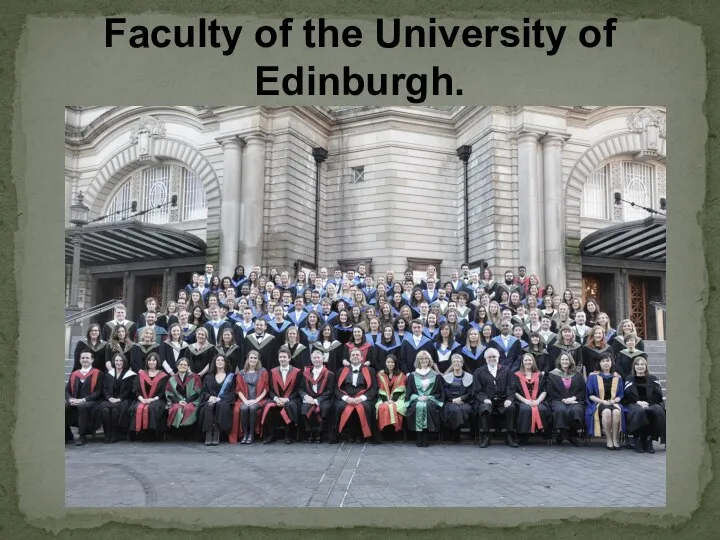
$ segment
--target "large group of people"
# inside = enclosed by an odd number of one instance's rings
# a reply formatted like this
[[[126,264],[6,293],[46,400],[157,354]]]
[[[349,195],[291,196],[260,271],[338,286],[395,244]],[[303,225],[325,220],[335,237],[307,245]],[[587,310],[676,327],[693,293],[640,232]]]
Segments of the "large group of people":
[[[210,264],[160,310],[156,298],[147,298],[144,312],[134,321],[128,320],[125,306],[117,306],[111,320],[103,325],[91,324],[75,350],[74,367],[66,386],[66,441],[81,446],[102,426],[105,441],[164,439],[168,434],[216,445],[225,440],[239,444],[271,443],[281,436],[287,444],[300,440],[335,443],[342,437],[376,444],[410,434],[418,446],[428,446],[431,435],[447,435],[457,443],[467,427],[482,448],[491,444],[492,433],[504,433],[507,446],[526,444],[534,433],[549,443],[578,445],[580,437],[604,437],[608,450],[621,449],[620,436],[625,434],[637,452],[654,453],[653,440],[665,441],[665,404],[659,380],[649,372],[648,356],[631,320],[622,320],[615,329],[595,298],[581,299],[569,290],[557,291],[521,266],[516,274],[509,269],[498,282],[487,267],[476,273],[464,265],[442,284],[433,266],[427,267],[427,277],[416,284],[410,269],[399,279],[392,270],[374,279],[363,266],[347,271],[298,272],[293,282],[289,272],[272,269],[266,277],[256,266],[247,274],[239,265],[232,276],[218,277]]]

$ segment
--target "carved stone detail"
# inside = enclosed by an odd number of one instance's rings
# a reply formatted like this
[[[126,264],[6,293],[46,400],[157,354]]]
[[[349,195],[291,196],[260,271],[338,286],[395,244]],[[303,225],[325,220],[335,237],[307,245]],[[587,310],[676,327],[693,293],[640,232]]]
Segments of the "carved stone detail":
[[[639,153],[640,157],[657,157],[661,146],[661,139],[666,138],[666,122],[665,115],[660,109],[648,107],[627,116],[627,126],[630,131],[641,135],[641,149]]]
[[[130,140],[131,143],[138,146],[138,160],[147,160],[152,158],[153,154],[153,141],[158,138],[164,138],[166,134],[165,124],[155,117],[148,115],[144,115],[139,118],[136,126],[131,133]]]
[[[623,215],[622,206],[618,205],[614,203],[614,193],[618,192],[622,194],[623,192],[622,173],[621,162],[615,161],[610,164],[611,189],[612,219],[614,221],[623,221]]]
[[[658,199],[666,198],[666,168],[663,166],[657,166],[656,170],[657,172],[657,187]]]

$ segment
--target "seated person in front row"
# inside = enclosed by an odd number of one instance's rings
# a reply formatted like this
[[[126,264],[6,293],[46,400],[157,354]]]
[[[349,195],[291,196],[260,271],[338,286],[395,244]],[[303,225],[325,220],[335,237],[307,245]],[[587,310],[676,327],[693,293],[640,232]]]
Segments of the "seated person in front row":
[[[142,433],[147,436],[151,433],[158,437],[165,429],[166,399],[165,393],[168,376],[160,367],[160,355],[156,352],[150,352],[146,358],[144,368],[139,371],[134,383],[133,393],[135,398],[130,407],[130,428],[128,432],[128,439],[132,439],[134,433]]]
[[[198,413],[199,421],[202,431],[206,434],[205,445],[219,445],[221,432],[229,433],[232,427],[233,407],[235,400],[235,389],[234,374],[230,369],[230,365],[225,356],[219,354],[212,359],[208,374],[204,378]]]
[[[329,430],[334,430],[334,404],[335,374],[324,366],[324,355],[320,350],[315,350],[310,357],[311,365],[306,367],[303,372],[303,377],[299,392],[302,400],[301,413],[308,438],[308,442],[321,443],[322,434],[327,434]]]
[[[377,392],[377,388],[375,372],[371,367],[362,365],[362,352],[358,349],[353,349],[350,353],[349,361],[350,365],[342,368],[337,378],[336,399],[336,417],[339,421],[337,430],[338,434],[342,433],[348,421],[352,419],[361,426],[362,437],[369,442],[374,442],[378,440],[377,435],[373,438],[375,431],[375,422],[373,422],[373,414]],[[351,428],[351,439],[354,443],[357,439],[357,430]]]
[[[625,381],[623,403],[627,412],[627,431],[634,434],[637,440],[636,449],[638,453],[654,453],[653,440],[658,439],[664,442],[666,438],[666,411],[660,383],[657,377],[649,373],[647,359],[641,356],[634,359],[631,368],[631,373]]]
[[[479,368],[474,372],[473,390],[476,414],[478,418],[480,435],[480,447],[485,448],[490,445],[490,414],[498,414],[502,420],[502,425],[506,430],[506,444],[514,448],[518,446],[515,437],[515,427],[516,409],[514,405],[515,399],[514,381],[510,378],[511,374],[507,367],[499,364],[500,354],[496,348],[488,348],[485,352],[486,365]]]
[[[274,441],[276,427],[280,416],[285,426],[285,444],[292,444],[291,433],[291,428],[298,425],[300,402],[299,390],[301,381],[301,370],[290,365],[290,350],[285,346],[281,346],[278,353],[279,366],[274,368],[270,371],[269,392],[270,400],[264,405],[261,422],[264,439],[263,444],[268,444]]]
[[[79,357],[80,369],[72,372],[65,389],[65,440],[66,444],[74,439],[70,427],[78,426],[79,437],[75,445],[80,446],[86,445],[86,436],[95,432],[96,426],[96,408],[103,399],[103,373],[97,369],[92,367],[93,357],[92,351],[88,350],[81,351]]]
[[[129,416],[128,410],[133,398],[132,394],[136,373],[130,370],[127,358],[121,353],[117,352],[113,357],[114,368],[109,370],[105,375],[103,394],[104,401],[98,406],[98,412],[102,420],[105,443],[117,443],[117,433],[118,427],[126,430],[128,426]]]
[[[433,367],[432,356],[426,351],[420,351],[417,355],[414,365],[416,370],[407,376],[406,391],[406,397],[407,409],[406,414],[408,430],[417,432],[417,447],[429,447],[428,433],[439,433],[441,422],[441,414],[444,401],[444,394],[443,381],[440,374]]]

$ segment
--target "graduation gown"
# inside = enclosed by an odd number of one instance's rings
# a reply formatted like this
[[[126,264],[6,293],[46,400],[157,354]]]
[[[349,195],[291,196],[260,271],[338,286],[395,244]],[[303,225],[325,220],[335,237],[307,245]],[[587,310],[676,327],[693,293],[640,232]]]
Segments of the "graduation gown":
[[[156,324],[162,327],[166,330],[173,324],[179,322],[178,317],[174,314],[168,316],[167,314],[162,314],[157,317]]]
[[[298,368],[302,370],[307,366],[311,365],[310,358],[310,352],[309,348],[305,345],[301,343],[297,343],[292,346],[289,346],[291,355],[290,360],[291,365]]]
[[[606,405],[596,403],[589,398],[592,396],[605,400],[607,395],[608,385],[610,385],[609,391],[610,395],[609,399],[622,398],[624,394],[624,384],[620,375],[616,373],[609,376],[605,376],[596,372],[589,374],[586,385],[586,406],[585,411],[586,431],[587,437],[600,437],[603,433],[601,418],[602,411],[611,407]],[[621,404],[617,404],[621,415],[621,431],[624,431],[625,423],[624,408]]]
[[[544,345],[545,345],[545,349],[549,351],[550,347],[555,344],[558,338],[557,334],[552,331],[545,336],[542,333],[538,332]]]
[[[553,417],[553,425],[555,430],[578,430],[583,424],[585,419],[584,416],[586,393],[586,384],[582,373],[578,371],[572,375],[569,389],[566,390],[560,370],[554,369],[547,375],[546,382],[547,399],[549,402]],[[576,396],[577,402],[573,404],[566,404],[561,401],[572,396]]]
[[[438,432],[441,424],[441,413],[444,402],[444,382],[440,374],[431,368],[425,376],[416,371],[407,376],[406,389],[406,398],[407,409],[406,414],[407,426],[410,431],[421,431]],[[428,386],[424,389],[422,385],[423,380],[429,380]],[[423,401],[418,399],[424,395],[427,399]]]
[[[232,429],[233,407],[236,397],[235,390],[234,373],[228,371],[221,382],[217,382],[215,373],[209,373],[204,377],[203,382],[202,391],[199,399],[198,414],[198,418],[202,432],[206,433],[211,431],[214,425],[220,432],[228,432]],[[213,404],[209,402],[209,397],[219,397],[221,400]]]
[[[618,352],[615,358],[617,371],[626,380],[632,373],[632,364],[637,357],[643,357],[647,362],[648,358],[647,354],[640,350],[636,349],[632,352],[627,349],[623,349]]]
[[[248,334],[243,343],[243,351],[245,359],[250,351],[257,351],[260,357],[260,361],[263,367],[268,370],[279,365],[277,356],[278,346],[275,337],[268,333],[264,334],[263,342],[258,342],[257,334]]]
[[[134,344],[131,341],[126,343],[118,343],[108,342],[105,347],[105,367],[108,363],[111,365],[111,369],[114,369],[113,362],[113,358],[115,354],[121,354],[127,359],[129,364],[131,356],[131,351]]]
[[[541,341],[539,350],[536,350],[529,345],[522,350],[523,354],[527,353],[532,355],[535,359],[536,365],[539,371],[545,375],[555,367],[549,353]]]
[[[115,320],[111,320],[104,324],[101,335],[101,339],[105,341],[109,341],[113,331],[118,324]],[[126,328],[127,332],[127,336],[132,339],[136,332],[137,328],[134,322],[129,320],[125,320],[122,325]]]
[[[627,348],[624,341],[624,338],[616,333],[608,343],[613,351],[616,358],[620,351]],[[635,349],[642,351],[644,351],[644,340],[639,340],[635,345]]]
[[[130,368],[137,373],[144,369],[146,358],[152,352],[160,353],[159,345],[157,343],[153,343],[148,346],[139,343],[135,343],[130,350],[130,356],[129,360]],[[158,369],[162,369],[162,365],[157,365]]]
[[[232,327],[235,341],[236,344],[242,344],[247,336],[255,332],[254,321],[252,321],[246,326],[244,322],[240,321],[235,323]]]
[[[405,338],[401,345],[400,352],[400,369],[407,374],[415,370],[414,366],[417,355],[420,351],[427,351],[435,364],[437,361],[437,351],[432,340],[423,334],[417,347],[412,333],[406,333]]]
[[[437,353],[437,369],[441,374],[446,372],[451,366],[451,356],[454,354],[459,353],[461,348],[463,348],[461,344],[454,340],[449,347],[444,347],[442,344],[435,342],[435,346]]]
[[[346,343],[343,349],[343,360],[349,361],[351,352],[356,349],[360,350],[362,357],[362,364],[368,361],[372,360],[370,351],[372,350],[372,345],[365,340],[360,346],[356,345],[353,341],[349,341],[351,342]]]
[[[196,340],[195,335],[196,330],[197,332],[197,326],[192,324],[188,324],[186,328],[181,327],[182,336],[184,341],[189,344],[193,344]]]
[[[341,342],[343,345],[347,343],[352,340],[352,335],[353,327],[349,326],[345,327],[340,325],[334,325],[334,329],[337,340]]]
[[[472,415],[473,383],[473,375],[465,371],[458,379],[452,372],[446,373],[442,376],[444,389],[445,401],[442,417],[444,422],[450,429],[455,430],[466,424]],[[461,398],[462,402],[457,404],[452,401],[457,398]]]
[[[168,340],[162,343],[159,347],[159,351],[162,369],[166,371],[169,374],[177,373],[177,363],[182,358],[189,358],[188,344],[183,341],[179,344]]]
[[[373,345],[371,353],[371,366],[379,373],[385,369],[385,363],[387,356],[392,355],[399,359],[399,354],[401,343],[397,335],[394,333],[392,340],[388,343],[381,339]],[[395,366],[399,368],[401,366]]]
[[[215,354],[215,347],[210,343],[205,341],[205,345],[201,349],[196,342],[188,347],[188,357],[190,365],[190,370],[194,373],[198,374],[209,365]]]
[[[270,370],[269,379],[269,398],[263,407],[261,415],[262,432],[266,437],[273,434],[276,420],[275,415],[279,414],[281,420],[287,427],[291,424],[299,424],[300,398],[299,390],[301,385],[302,371],[290,365],[284,383],[279,366]],[[279,405],[274,401],[276,397],[290,400],[282,406]]]
[[[547,437],[552,433],[552,414],[546,399],[535,407],[532,407],[516,399],[517,414],[516,427],[517,432],[521,434],[531,434],[542,430]],[[515,392],[528,400],[537,400],[540,395],[546,390],[546,374],[543,370],[533,373],[530,382],[526,378],[524,372],[520,371],[514,373],[515,381]]]
[[[137,374],[130,368],[120,373],[116,373],[115,368],[104,374],[103,389],[103,401],[100,403],[98,411],[102,420],[103,430],[107,433],[111,433],[118,426],[126,430],[129,422],[129,407],[134,397],[133,390]],[[108,400],[112,397],[122,401],[112,403]]]
[[[308,316],[308,312],[303,309],[299,314],[293,309],[287,313],[285,319],[290,322],[292,326],[296,326],[301,329],[305,324],[305,322]]]
[[[583,364],[585,367],[587,375],[600,369],[598,364],[599,358],[602,354],[609,353],[614,358],[615,356],[610,347],[606,345],[603,349],[596,349],[583,344],[581,352],[583,359]]]
[[[193,425],[197,420],[197,409],[199,405],[202,388],[202,382],[199,376],[193,373],[187,373],[183,379],[178,372],[169,377],[165,391],[168,408],[167,426],[177,428]],[[186,405],[182,408],[179,401],[185,401]]]
[[[228,349],[220,345],[216,345],[213,354],[213,359],[222,354],[226,359],[226,364],[228,364],[227,371],[230,372],[234,372],[238,369],[242,369],[244,365],[243,352],[241,347],[236,344],[231,345]]]
[[[663,399],[662,388],[656,376],[650,375],[643,377],[638,377],[631,375],[625,380],[623,401],[626,411],[627,433],[639,433],[643,436],[647,436],[664,441],[666,437],[666,408]],[[648,402],[648,407],[643,409],[637,402],[644,401]]]
[[[98,418],[95,413],[103,398],[104,382],[103,373],[95,368],[91,368],[85,375],[79,370],[73,371],[70,376],[65,388],[65,410],[66,440],[68,436],[68,428],[73,425],[78,427],[80,436],[84,436],[95,432],[98,426]],[[69,398],[86,399],[85,403],[74,405],[69,404]]]
[[[336,339],[330,342],[323,342],[317,341],[311,344],[310,349],[311,349],[310,354],[315,350],[320,350],[324,356],[323,361],[325,366],[332,372],[337,373],[342,366],[342,356],[344,347],[342,343]]]
[[[486,365],[484,354],[487,349],[488,348],[479,344],[479,345],[474,348],[466,345],[460,348],[459,353],[463,356],[464,364],[464,370],[470,373],[474,373],[476,369]]]
[[[407,407],[405,401],[407,376],[401,372],[396,375],[390,376],[383,370],[377,370],[377,376],[378,392],[376,404],[376,418],[378,431],[383,431],[386,427],[393,426],[396,431],[401,431],[403,418],[405,416]]]
[[[131,431],[140,432],[148,430],[159,431],[163,426],[166,405],[165,396],[165,392],[168,376],[164,371],[159,371],[152,379],[145,370],[140,370],[134,381],[133,393],[134,399],[130,407],[130,422],[129,427]],[[138,399],[141,396],[146,399],[150,399],[158,397],[159,399],[148,404],[141,403]]]
[[[107,372],[106,363],[106,350],[107,342],[101,339],[99,339],[95,346],[90,345],[87,340],[80,340],[76,346],[74,353],[74,360],[73,371],[81,369],[80,359],[80,355],[83,349],[89,349],[92,354],[92,367],[103,372]]]
[[[255,386],[255,398],[250,398],[249,387],[246,377],[246,372],[241,369],[235,376],[235,391],[236,395],[242,393],[246,399],[255,399],[269,389],[269,371],[260,366],[258,370],[258,374]],[[238,396],[233,407],[233,413],[232,428],[228,437],[230,443],[237,443],[238,438],[243,436],[244,432],[242,423],[240,420],[240,410],[244,403]],[[256,403],[250,411],[250,414],[254,414],[256,419],[259,419],[261,410],[267,402],[268,398],[267,392],[265,397]],[[254,421],[255,433],[249,435],[261,435],[261,423],[258,421]]]
[[[319,328],[315,330],[312,330],[306,326],[300,329],[300,342],[310,349],[311,345],[319,339]]]
[[[512,374],[520,369],[522,353],[521,341],[516,338],[512,335],[508,336],[508,345],[506,349],[502,337],[498,335],[492,338],[488,346],[497,349],[500,355],[499,364],[507,368]]]
[[[207,330],[208,336],[208,341],[213,345],[218,345],[216,344],[221,341],[222,333],[225,329],[232,329],[232,325],[226,321],[219,322],[215,324],[209,321],[202,326]]]
[[[311,365],[303,368],[299,393],[301,404],[300,414],[303,418],[307,428],[312,429],[321,425],[324,431],[334,426],[334,398],[335,374],[324,366],[318,375],[317,379],[313,378],[313,368]],[[304,400],[307,396],[318,401],[318,405],[306,403]]]
[[[485,424],[487,424],[487,416],[494,411],[502,415],[505,420],[505,428],[509,431],[515,431],[515,406],[505,407],[505,401],[515,402],[515,383],[510,372],[506,367],[499,363],[494,378],[486,364],[473,372],[473,399],[476,412],[481,421],[481,431],[487,432],[488,428],[483,426],[483,417],[485,417]],[[484,403],[487,398],[493,403]]]
[[[353,368],[344,366],[338,374],[335,394],[336,400],[336,417],[338,421],[338,433],[342,433],[347,423],[353,415],[357,415],[364,439],[371,437],[374,431],[373,412],[377,395],[377,384],[375,371],[369,367],[361,364],[355,385],[352,384],[353,376]],[[347,404],[342,397],[359,397],[366,396],[365,400],[357,404]]]
[[[582,373],[583,363],[582,347],[575,341],[574,341],[568,346],[562,344],[561,341],[556,341],[549,349],[548,351],[550,355],[553,367],[555,366],[559,357],[565,352],[566,352],[574,359],[577,371]]]
[[[289,320],[284,320],[280,323],[278,323],[273,319],[267,323],[267,333],[275,337],[277,344],[278,348],[285,343],[285,337],[287,330],[293,325]]]

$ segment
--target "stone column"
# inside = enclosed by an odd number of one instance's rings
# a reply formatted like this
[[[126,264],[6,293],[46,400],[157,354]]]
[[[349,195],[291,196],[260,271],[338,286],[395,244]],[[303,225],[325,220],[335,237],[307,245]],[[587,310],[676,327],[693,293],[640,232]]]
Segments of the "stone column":
[[[533,273],[540,274],[544,269],[541,263],[541,254],[544,250],[542,243],[539,194],[539,183],[537,163],[538,133],[524,132],[518,135],[518,170],[519,248],[518,261],[520,265],[526,266],[528,275]]]
[[[543,220],[544,226],[545,264],[544,273],[541,277],[541,284],[552,284],[556,291],[562,292],[566,287],[566,279],[563,243],[564,233],[564,203],[562,195],[562,151],[563,139],[556,135],[550,135],[543,138],[543,144],[544,216]]]
[[[243,142],[235,136],[217,141],[222,145],[224,161],[223,168],[223,180],[221,204],[219,276],[232,275],[239,259],[240,243],[242,191],[241,181],[242,153]]]
[[[263,242],[263,232],[265,173],[265,138],[260,135],[252,135],[245,138],[245,157],[243,161],[242,210],[242,227],[240,260],[243,266],[247,269],[255,265],[262,266]]]

